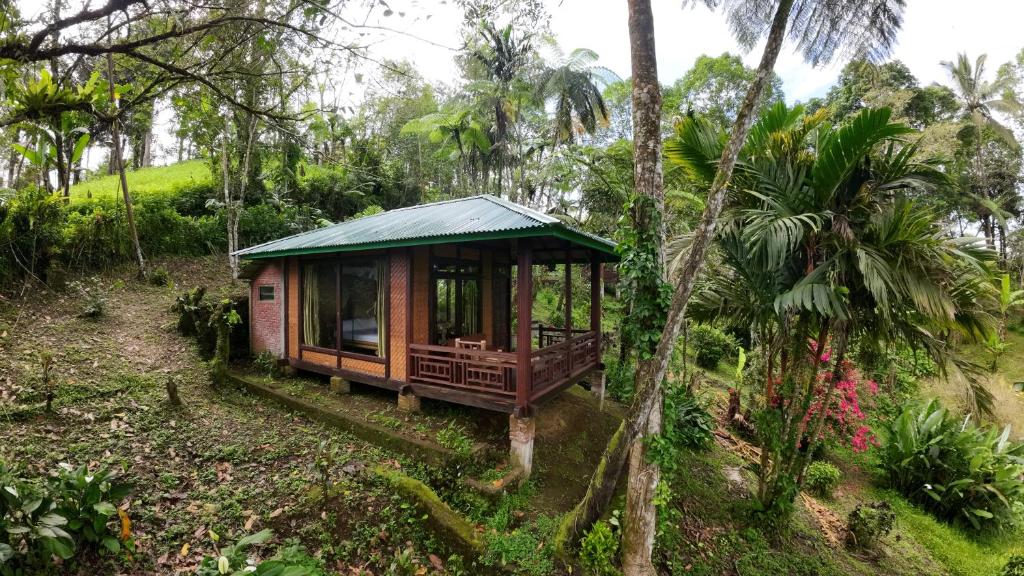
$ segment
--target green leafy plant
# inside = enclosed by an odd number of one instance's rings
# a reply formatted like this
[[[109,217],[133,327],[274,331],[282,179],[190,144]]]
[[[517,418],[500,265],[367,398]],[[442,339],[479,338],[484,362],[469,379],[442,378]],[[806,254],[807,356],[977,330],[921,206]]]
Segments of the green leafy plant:
[[[619,535],[610,523],[603,521],[598,521],[585,535],[581,542],[579,556],[580,562],[586,574],[594,576],[615,576],[621,573],[615,565],[619,549]]]
[[[471,455],[473,445],[472,440],[465,434],[465,428],[450,421],[445,427],[437,432],[436,437],[437,442],[442,446],[451,450],[461,457],[467,457]]]
[[[269,528],[244,537],[233,544],[221,548],[219,544],[220,536],[211,531],[210,535],[215,552],[214,556],[205,556],[195,572],[195,576],[324,576],[325,572],[321,563],[307,554],[303,549],[293,542],[280,550],[275,556],[261,562],[252,561],[249,556],[249,549],[266,543],[273,537],[273,533]]]
[[[860,504],[848,515],[847,530],[847,545],[853,548],[869,548],[874,546],[877,541],[888,534],[892,529],[895,523],[895,512],[888,502],[881,501],[868,504]]]
[[[169,272],[163,267],[158,267],[149,272],[148,281],[152,286],[165,287],[171,286],[172,283]]]
[[[978,427],[965,418],[961,420],[953,417],[934,399],[919,407],[909,408],[887,425],[887,439],[880,453],[881,466],[888,476],[890,484],[910,499],[942,518],[958,522],[975,529],[991,528],[1000,529],[1012,525],[1017,519],[1016,509],[1024,503],[1024,444],[1011,442],[1009,425],[1002,430]]]
[[[119,552],[123,543],[133,548],[133,541],[122,523],[121,534],[111,528],[111,523],[120,518],[116,503],[128,495],[129,489],[127,485],[116,483],[117,474],[104,469],[91,472],[86,465],[75,468],[66,463],[61,463],[54,487],[59,503],[58,512],[67,519],[67,529],[73,533],[80,544],[101,545],[112,553]]]
[[[558,524],[557,519],[541,515],[533,522],[506,533],[494,531],[486,536],[484,553],[481,557],[481,562],[488,566],[500,566],[514,569],[517,573],[532,576],[547,576],[555,570],[553,536]]]
[[[837,467],[830,463],[822,461],[814,461],[808,467],[804,476],[804,487],[818,496],[825,498],[831,498],[833,492],[838,485],[841,479],[841,472]]]
[[[276,356],[272,352],[264,350],[253,357],[252,362],[253,367],[259,372],[271,378],[279,376],[281,372],[280,365]]]
[[[691,328],[687,336],[687,344],[693,351],[695,363],[700,367],[711,370],[715,369],[718,365],[731,351],[735,350],[738,346],[734,338],[718,329],[706,324],[698,324]]]
[[[81,305],[80,317],[92,319],[99,319],[105,315],[107,307],[107,299],[102,285],[97,277],[92,277],[88,279],[70,282],[68,286],[76,296]]]
[[[1001,572],[1001,576],[1024,576],[1024,554],[1017,554],[1010,556]]]

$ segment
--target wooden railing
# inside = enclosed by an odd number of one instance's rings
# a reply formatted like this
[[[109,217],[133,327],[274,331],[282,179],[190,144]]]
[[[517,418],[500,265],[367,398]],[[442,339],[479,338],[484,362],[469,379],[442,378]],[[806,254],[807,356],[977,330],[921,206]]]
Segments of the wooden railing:
[[[547,325],[535,321],[533,328],[534,333],[537,335],[537,341],[539,349],[547,348],[558,344],[565,341],[566,329]],[[572,333],[574,337],[579,335],[586,334],[589,330],[577,329],[573,329]]]
[[[536,398],[551,389],[559,386],[569,379],[594,366],[599,362],[598,340],[597,333],[588,331],[574,336],[570,339],[532,352],[532,397]]]
[[[508,398],[516,397],[516,380],[517,358],[516,353],[466,349],[435,345],[409,344],[410,355],[409,382],[416,384],[426,384]],[[531,399],[536,399],[593,367],[599,362],[598,340],[597,333],[588,331],[575,335],[570,339],[531,352]]]
[[[410,364],[409,381],[413,383],[432,384],[451,388],[511,397],[515,396],[515,383],[516,357],[515,353],[465,349],[451,347],[419,344],[409,344]]]

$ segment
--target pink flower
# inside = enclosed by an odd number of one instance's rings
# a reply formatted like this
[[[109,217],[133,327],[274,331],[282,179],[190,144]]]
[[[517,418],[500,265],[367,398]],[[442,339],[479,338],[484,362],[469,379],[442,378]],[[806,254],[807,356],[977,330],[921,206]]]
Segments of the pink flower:
[[[830,359],[831,355],[830,351],[825,350],[825,352],[821,354],[820,359],[821,362],[827,363]]]

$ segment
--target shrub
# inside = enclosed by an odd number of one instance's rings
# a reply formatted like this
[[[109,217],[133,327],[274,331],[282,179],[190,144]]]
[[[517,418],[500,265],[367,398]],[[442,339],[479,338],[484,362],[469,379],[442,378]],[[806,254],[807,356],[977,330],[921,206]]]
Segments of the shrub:
[[[45,280],[51,261],[58,257],[64,244],[61,230],[64,220],[63,208],[59,198],[38,187],[30,187],[19,191],[10,197],[5,197],[0,203],[0,283],[34,275]]]
[[[860,504],[848,515],[847,531],[847,543],[850,547],[859,548],[870,548],[881,538],[887,535],[893,528],[895,521],[895,512],[888,502],[881,501],[869,504]]]
[[[164,267],[158,267],[150,272],[149,275],[148,280],[151,285],[161,287],[166,287],[171,285],[171,281],[169,273]]]
[[[716,369],[720,361],[730,354],[738,346],[733,338],[716,328],[706,324],[699,324],[691,328],[687,336],[688,345],[693,352],[695,361],[698,366],[711,370]]]
[[[615,566],[619,548],[619,537],[608,522],[598,521],[585,535],[581,542],[579,558],[585,573],[592,576],[615,576],[621,573]]]
[[[240,539],[234,544],[219,549],[216,542],[219,538],[214,533],[214,548],[219,553],[214,556],[205,556],[195,572],[195,576],[278,576],[282,575],[295,576],[324,576],[325,573],[322,562],[308,555],[304,549],[292,541],[269,559],[258,563],[250,559],[247,550],[252,547],[264,544],[272,538],[273,534],[269,528]]]
[[[122,546],[133,547],[127,522],[123,522],[119,531],[115,520],[123,514],[114,504],[127,495],[127,487],[116,482],[113,474],[102,469],[92,473],[84,466],[76,469],[63,463],[57,473],[46,480],[23,478],[0,461],[0,574],[26,574],[47,573],[55,558],[66,560],[72,559],[77,551],[105,549],[116,554]]]
[[[607,396],[617,401],[624,403],[629,403],[632,399],[634,392],[634,375],[636,367],[635,364],[628,362],[623,363],[618,361],[618,359],[612,359],[606,363],[605,374],[605,391]]]
[[[1020,554],[1011,555],[1006,564],[1002,569],[1001,576],[1024,576],[1024,555]]]
[[[840,482],[841,476],[840,470],[835,466],[830,463],[821,461],[815,461],[810,464],[807,469],[804,478],[804,485],[806,489],[819,496],[825,498],[831,498],[833,492]]]
[[[445,427],[436,433],[436,441],[442,446],[451,450],[461,457],[468,457],[472,451],[472,440],[467,436],[463,427],[450,422]]]
[[[279,376],[281,371],[279,361],[271,351],[263,351],[253,357],[252,363],[254,368],[259,372],[271,378]]]
[[[1017,509],[1024,504],[1024,444],[1011,442],[1009,438],[1010,429],[982,428],[953,417],[934,399],[920,407],[907,409],[887,426],[887,438],[880,455],[882,469],[887,473],[890,484],[910,499],[942,518],[962,523],[975,529],[991,528],[1000,529],[1011,526],[1017,519]]]
[[[714,416],[710,413],[704,403],[682,385],[668,385],[666,389],[664,404],[664,418],[662,435],[675,446],[700,449],[707,448],[712,440],[715,426]]]
[[[74,293],[81,306],[80,317],[92,319],[97,319],[105,316],[107,303],[106,296],[102,286],[98,278],[94,277],[88,279],[73,281],[68,284],[69,289]]]
[[[545,576],[553,573],[555,568],[554,555],[554,534],[558,526],[558,519],[545,516],[540,516],[533,522],[507,533],[489,532],[485,537],[485,550],[480,559],[484,565],[515,568],[514,573],[532,576]]]

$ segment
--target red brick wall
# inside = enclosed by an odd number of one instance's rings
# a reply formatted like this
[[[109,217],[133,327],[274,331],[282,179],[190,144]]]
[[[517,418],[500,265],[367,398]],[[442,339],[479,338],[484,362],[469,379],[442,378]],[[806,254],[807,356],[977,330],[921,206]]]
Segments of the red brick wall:
[[[250,323],[251,350],[254,354],[264,351],[270,351],[277,357],[284,357],[283,327],[284,301],[284,289],[282,279],[282,268],[280,262],[274,262],[266,265],[251,282],[250,306],[251,304]],[[274,300],[259,301],[259,286],[274,286]]]

